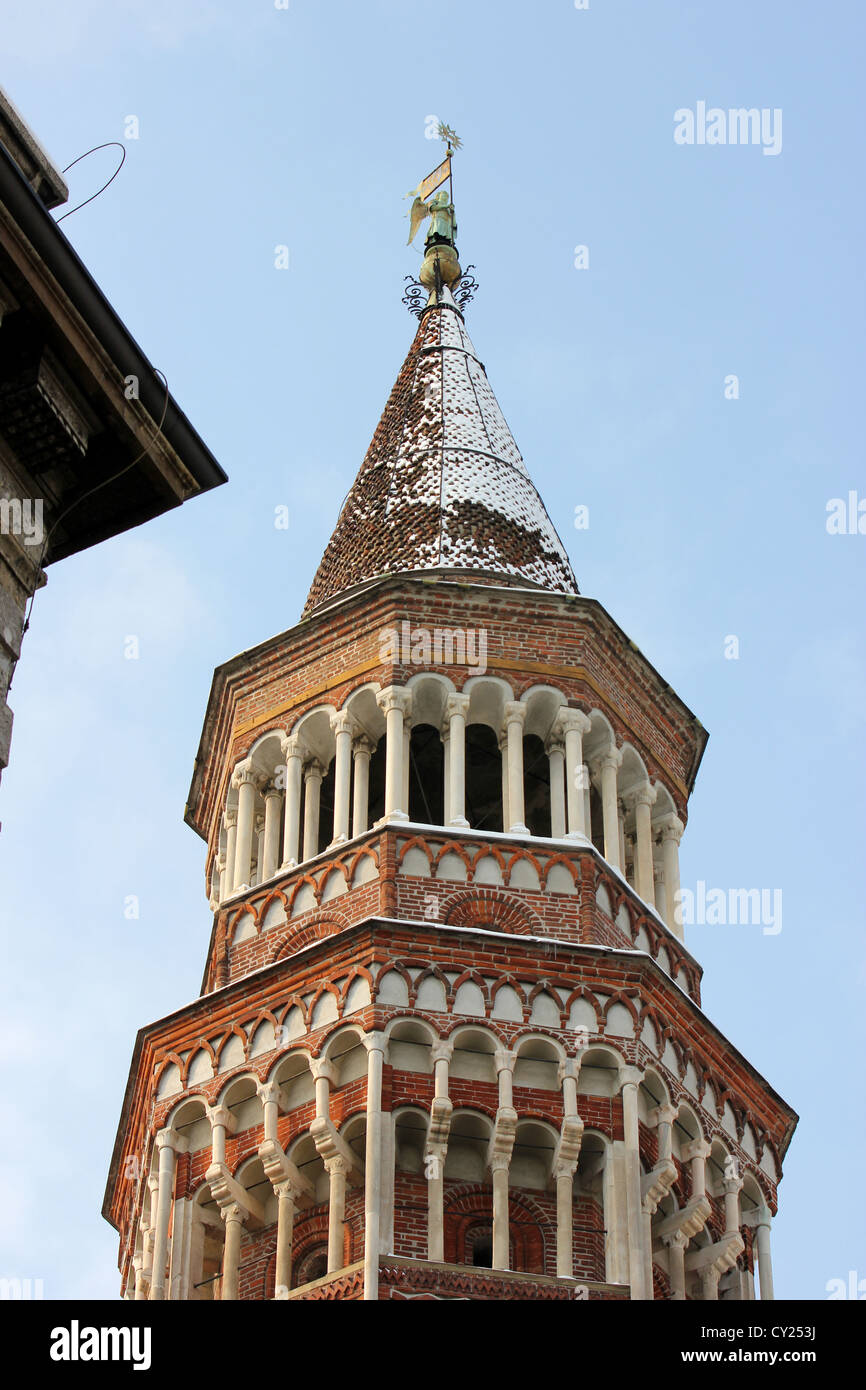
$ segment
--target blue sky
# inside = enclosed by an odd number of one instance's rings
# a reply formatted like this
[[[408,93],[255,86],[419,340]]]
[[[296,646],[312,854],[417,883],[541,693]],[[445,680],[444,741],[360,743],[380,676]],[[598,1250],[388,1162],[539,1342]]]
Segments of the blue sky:
[[[823,1299],[828,1279],[866,1276],[862,1213],[835,1207],[834,1189],[862,1167],[864,731],[866,698],[862,605],[866,535],[826,533],[827,501],[866,489],[862,442],[862,7],[731,0],[723,7],[664,0],[521,3],[315,0],[220,2],[152,0],[145,6],[46,0],[5,6],[3,85],[60,167],[138,122],[123,171],[104,195],[63,223],[67,235],[227,472],[230,484],[147,526],[56,566],[38,597],[10,698],[15,715],[11,763],[0,788],[3,940],[0,1069],[3,1109],[1,1273],[44,1278],[46,1296],[115,1297],[117,1239],[99,1213],[135,1030],[196,996],[210,929],[201,841],[181,821],[213,666],[293,624],[416,326],[399,301],[421,253],[407,248],[404,195],[439,159],[440,146],[424,138],[429,114],[450,122],[466,143],[454,164],[460,251],[481,281],[468,326],[535,482],[569,550],[582,592],[597,597],[711,731],[681,852],[683,884],[782,889],[783,928],[693,926],[687,941],[704,966],[704,1009],[802,1117],[787,1159],[773,1241],[777,1297]],[[782,109],[782,147],[675,144],[674,111],[707,106]],[[71,206],[92,194],[115,167],[111,149],[70,170]],[[274,507],[289,505],[289,530],[274,529]],[[140,660],[123,659],[127,636],[139,637]],[[289,270],[274,269],[275,246],[289,247]],[[575,246],[589,247],[589,269],[574,269]],[[140,919],[123,917],[128,894],[140,898]],[[589,529],[574,529],[576,506],[589,506]],[[724,658],[729,635],[739,638],[739,659]],[[725,399],[725,378],[734,374],[740,398]]]

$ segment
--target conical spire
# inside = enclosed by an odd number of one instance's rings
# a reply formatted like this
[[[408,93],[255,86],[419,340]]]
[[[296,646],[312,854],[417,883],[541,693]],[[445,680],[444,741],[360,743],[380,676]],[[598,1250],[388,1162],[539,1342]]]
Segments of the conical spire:
[[[361,468],[348,495],[310,591],[303,614],[362,582],[393,573],[457,570],[572,594],[578,590],[568,557],[526,469],[465,326],[464,317],[447,284],[429,266],[440,252],[453,256],[458,278],[460,271],[453,251],[428,240],[428,253],[421,278],[428,286],[436,279],[413,342],[388,401]]]

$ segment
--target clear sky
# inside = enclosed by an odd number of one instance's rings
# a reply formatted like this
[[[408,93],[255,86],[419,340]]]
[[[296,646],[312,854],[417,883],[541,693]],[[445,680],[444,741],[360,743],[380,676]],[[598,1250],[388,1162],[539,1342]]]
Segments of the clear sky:
[[[416,326],[400,302],[404,275],[418,271],[421,252],[406,248],[405,193],[439,161],[441,146],[424,138],[428,115],[450,122],[464,140],[453,180],[463,264],[475,263],[480,285],[468,329],[585,593],[599,599],[711,732],[682,847],[683,884],[782,890],[783,927],[692,926],[687,941],[705,968],[704,1009],[802,1117],[787,1158],[773,1240],[777,1296],[824,1299],[829,1279],[866,1278],[861,1186],[864,1138],[863,756],[866,691],[862,614],[866,534],[828,535],[827,502],[866,492],[863,452],[863,6],[855,1],[730,0],[723,6],[675,0],[568,1],[292,0],[285,11],[268,0],[157,0],[122,6],[111,0],[6,0],[2,82],[59,166],[139,125],[119,179],[62,226],[230,478],[230,484],[151,524],[56,566],[38,597],[9,700],[15,712],[11,763],[0,788],[3,939],[0,1042],[3,1114],[1,1274],[44,1279],[46,1297],[115,1297],[117,1240],[99,1212],[136,1029],[197,996],[211,922],[204,890],[204,846],[181,820],[213,666],[293,624]],[[778,154],[755,144],[676,144],[674,113],[699,104],[782,112]],[[109,149],[70,170],[71,206],[94,193],[115,165]],[[275,269],[275,247],[289,247],[289,269]],[[128,895],[140,899],[138,921],[123,916]],[[589,506],[589,529],[573,526],[577,506]],[[289,506],[289,530],[273,526],[278,506]],[[139,660],[123,658],[128,636],[139,638]],[[589,267],[575,269],[575,246],[588,247]]]

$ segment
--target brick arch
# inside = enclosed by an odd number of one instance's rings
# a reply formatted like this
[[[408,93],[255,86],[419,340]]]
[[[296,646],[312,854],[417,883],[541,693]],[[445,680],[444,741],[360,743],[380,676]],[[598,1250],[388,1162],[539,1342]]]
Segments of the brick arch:
[[[507,861],[505,876],[506,883],[510,882],[510,877],[515,866],[522,861],[528,861],[534,868],[538,874],[540,883],[544,883],[545,873],[545,868],[535,854],[528,850],[521,849],[514,852]]]
[[[506,891],[493,887],[479,887],[459,892],[445,899],[442,905],[442,919],[444,924],[493,930],[522,935],[542,935],[542,923],[539,917],[522,903],[517,901]]]
[[[286,893],[279,889],[273,889],[267,893],[265,897],[259,900],[252,908],[255,914],[257,932],[261,931],[261,924],[270,906],[276,901],[281,901],[287,916],[289,915],[289,901]]]
[[[403,844],[397,855],[397,862],[400,866],[410,850],[414,848],[418,848],[424,853],[428,860],[432,872],[435,858],[434,853],[424,836],[414,835]]]
[[[314,910],[304,917],[298,925],[282,933],[275,944],[270,959],[272,963],[301,949],[312,941],[336,934],[350,926],[349,921],[343,914],[328,907]]]
[[[510,1267],[516,1271],[540,1274],[546,1273],[555,1242],[555,1232],[548,1214],[520,1190],[511,1188],[509,1192],[509,1242],[511,1250]],[[446,1189],[444,1200],[445,1263],[466,1265],[468,1261],[470,1236],[481,1226],[492,1230],[492,1186],[485,1184],[461,1184]]]
[[[579,875],[577,867],[565,854],[555,853],[550,856],[541,874],[542,884],[546,887],[548,877],[553,866],[558,864],[564,866],[572,878],[576,889],[579,882]],[[593,891],[597,887],[599,875],[597,876]]]

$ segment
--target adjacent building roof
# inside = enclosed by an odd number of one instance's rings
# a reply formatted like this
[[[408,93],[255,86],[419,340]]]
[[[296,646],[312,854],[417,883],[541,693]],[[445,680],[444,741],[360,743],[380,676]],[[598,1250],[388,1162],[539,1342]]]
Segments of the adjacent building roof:
[[[304,615],[355,584],[391,573],[442,570],[463,570],[503,577],[563,593],[578,593],[569,559],[529,475],[465,327],[464,318],[449,289],[433,292],[363,463],[346,500],[308,596]]]

